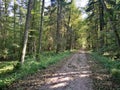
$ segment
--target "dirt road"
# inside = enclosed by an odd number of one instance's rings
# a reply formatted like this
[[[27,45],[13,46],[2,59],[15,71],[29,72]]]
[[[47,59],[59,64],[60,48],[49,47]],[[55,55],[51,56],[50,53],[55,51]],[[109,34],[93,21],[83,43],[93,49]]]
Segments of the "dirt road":
[[[43,86],[38,89],[40,90],[92,90],[92,81],[89,76],[90,76],[91,72],[89,69],[89,65],[88,65],[86,56],[84,51],[80,51],[80,52],[73,55],[63,66],[63,67],[49,77],[47,78],[46,82]]]
[[[93,90],[92,85],[92,79],[90,78],[91,72],[89,68],[90,68],[85,52],[81,50],[70,57],[64,60],[63,60],[54,66],[48,68],[48,69],[41,71],[40,71],[33,75],[29,76],[26,78],[24,78],[24,79],[14,83],[15,84],[11,85],[10,89],[5,89],[8,90]]]

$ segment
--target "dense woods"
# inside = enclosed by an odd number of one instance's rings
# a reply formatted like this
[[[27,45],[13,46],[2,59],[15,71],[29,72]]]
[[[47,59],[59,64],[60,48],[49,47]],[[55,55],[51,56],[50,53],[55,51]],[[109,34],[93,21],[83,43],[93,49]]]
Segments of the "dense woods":
[[[61,52],[59,51],[70,50],[76,48],[77,43],[79,36],[77,32],[79,31],[78,26],[80,27],[80,22],[79,24],[81,17],[81,11],[75,6],[74,1],[69,2],[63,1],[65,0],[51,1],[51,4],[51,5],[45,7],[45,1],[36,0],[36,1],[29,0],[28,2],[24,0],[13,0],[15,1],[7,0],[8,1],[1,0],[1,9],[0,7],[1,13],[1,21],[0,25],[1,29],[1,37],[0,58],[3,60],[18,59],[20,58],[19,62],[24,63],[24,59],[26,55],[31,55],[37,59],[38,59],[40,53],[46,51],[54,51],[57,53]],[[50,3],[50,2],[46,2],[49,3]]]
[[[86,48],[84,49],[90,50],[118,62],[120,58],[120,5],[120,1],[118,0],[88,0],[88,3],[86,7],[82,8],[77,7],[75,3],[76,0],[49,0],[51,1],[45,0],[0,0],[0,64],[1,64],[0,68],[2,68],[2,64],[6,62],[13,61],[12,63],[12,67],[13,73],[21,67],[25,67],[24,63],[28,62],[32,59],[33,62],[42,65],[41,63],[43,63],[45,59],[44,57],[52,56],[52,58],[57,57],[61,57],[65,56],[67,50],[68,51],[67,53],[73,50],[77,50],[81,48]],[[83,9],[87,15],[87,17],[82,19],[82,15]],[[120,75],[120,68],[118,64],[117,70]],[[46,68],[49,64],[45,64],[45,66],[41,66],[42,68]],[[2,75],[3,71],[0,71],[1,77],[3,77],[5,73]],[[2,86],[2,79],[0,83],[1,84],[0,86]],[[60,54],[63,53],[63,56]],[[49,5],[45,4],[49,3]],[[37,64],[33,65],[33,67]],[[38,65],[37,68],[39,67]]]
[[[119,28],[119,17],[120,15],[119,11],[120,7],[119,9],[120,1],[118,0],[89,0],[89,2],[86,10],[88,13],[87,24],[89,25],[88,34],[89,32],[88,36],[87,41],[91,43],[88,43],[88,46],[93,49],[98,51],[99,52],[103,54],[105,54],[112,57],[113,58],[119,58],[120,53],[119,51],[120,47],[120,43]]]

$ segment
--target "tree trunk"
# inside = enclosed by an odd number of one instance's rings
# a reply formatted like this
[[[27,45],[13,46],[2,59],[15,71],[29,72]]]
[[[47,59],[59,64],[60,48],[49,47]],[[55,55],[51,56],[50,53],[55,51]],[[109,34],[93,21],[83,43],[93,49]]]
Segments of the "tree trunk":
[[[16,42],[15,43],[16,37],[16,29],[15,31],[16,25],[16,10],[15,6],[16,0],[14,0],[14,9],[13,7],[14,13],[14,28],[13,26],[14,32],[14,36],[13,34],[14,38],[14,45]],[[14,54],[16,54],[16,51],[14,46]]]
[[[26,19],[25,28],[23,40],[22,50],[21,54],[20,59],[21,64],[25,63],[24,62],[26,51],[28,39],[29,27],[30,23],[30,19],[32,7],[32,1],[34,0],[29,0],[28,4],[27,13]]]
[[[4,23],[4,27],[3,30],[4,28],[3,33],[3,49],[5,49],[7,45],[6,46],[7,40],[7,32],[6,28],[7,24],[7,8],[8,10],[7,5],[7,1],[5,0],[5,6],[4,4],[5,8],[5,12],[4,10],[5,14],[5,22],[2,23]]]
[[[35,50],[36,52],[35,48],[36,49],[34,44],[36,43],[35,31],[36,33],[35,26],[36,28],[35,24],[36,20],[35,22],[36,17],[35,19],[35,15],[34,13],[31,17],[30,25],[31,27],[31,31],[29,31],[29,32],[30,37],[28,38],[29,40],[28,44],[29,42],[28,49],[29,54],[33,56],[34,58],[36,54]],[[36,9],[37,0],[34,0],[33,3],[33,10],[35,13],[36,11],[35,12]]]
[[[71,10],[70,10],[68,18],[67,27],[67,34],[66,32],[67,36],[66,39],[67,37],[66,46],[66,50],[70,50],[71,49],[70,46],[70,41],[71,35],[70,28],[71,30],[69,23],[70,25],[71,17]]]
[[[60,30],[61,18],[61,10],[62,6],[61,5],[61,1],[59,0],[57,0],[57,4],[58,2],[57,7],[57,25],[56,38],[56,53],[59,53],[60,49]]]
[[[42,36],[43,26],[43,22],[44,12],[44,8],[45,0],[42,1],[41,13],[40,24],[39,33],[39,37],[38,50],[36,56],[36,57],[37,62],[40,58],[39,57],[40,51],[41,53],[42,41]]]
[[[2,1],[0,0],[0,18],[1,18],[2,6]]]
[[[39,44],[38,48],[39,52],[38,55],[41,51],[42,43],[42,35],[43,27],[43,23],[44,11],[44,6],[45,0],[42,1],[41,16],[40,22],[39,35]]]
[[[42,40],[42,35],[43,27],[43,23],[44,11],[44,6],[45,0],[42,1],[41,16],[40,22],[39,35],[39,47],[38,48],[39,52],[38,55],[41,51],[41,48],[42,44],[41,46],[42,42],[41,44]]]
[[[104,27],[104,13],[103,6],[99,0],[99,16],[100,28],[100,47],[101,49],[104,45],[104,37],[103,33]]]

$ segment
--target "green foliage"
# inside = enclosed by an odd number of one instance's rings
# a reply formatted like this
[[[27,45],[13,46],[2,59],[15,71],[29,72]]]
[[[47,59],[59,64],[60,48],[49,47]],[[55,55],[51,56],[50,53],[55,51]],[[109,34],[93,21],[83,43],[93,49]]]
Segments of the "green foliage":
[[[14,66],[17,62],[15,61],[9,61],[3,62],[4,61],[0,62],[0,76],[3,74],[7,73],[13,70]]]
[[[108,55],[107,56],[115,59],[119,59],[120,54],[119,50],[120,46],[119,40],[120,42],[120,38],[119,36],[120,32],[119,27],[120,29],[119,25],[120,27],[119,23],[120,21],[118,20],[119,12],[120,11],[119,8],[120,7],[119,0],[89,0],[88,3],[87,8],[86,6],[86,11],[88,14],[87,22],[89,29],[88,27],[87,36],[88,36],[87,39],[88,48],[92,49],[100,53],[101,54],[108,53]]]
[[[36,62],[34,58],[30,58],[26,59],[25,64],[21,67],[19,69],[17,65],[20,65],[16,63],[18,62],[8,62],[2,63],[1,61],[0,68],[1,68],[0,71],[0,89],[1,89],[6,86],[10,85],[12,82],[27,76],[27,75],[32,74],[33,74],[39,70],[44,69],[45,69],[51,65],[56,63],[63,59],[65,57],[66,57],[71,54],[70,52],[66,51],[67,52],[62,52],[58,54],[56,54],[53,52],[45,52],[41,54],[43,55],[40,55],[41,59],[41,61],[37,62],[37,60]],[[7,73],[9,72],[4,73],[5,71],[9,71],[11,73]],[[7,69],[7,67],[11,67],[11,69]],[[13,69],[13,67],[17,68],[18,69]],[[1,70],[4,69],[4,72]]]
[[[1,28],[0,35],[0,59],[5,60],[14,60],[12,59],[18,60],[19,57],[20,59],[20,53],[22,49],[22,44],[24,32],[25,23],[26,19],[27,11],[28,0],[18,2],[15,0],[12,5],[11,3],[10,0],[2,0],[0,4],[2,4],[4,5],[1,5],[0,14],[0,30]],[[69,2],[65,0],[62,0],[62,8],[60,16],[61,17],[60,29],[60,41],[58,40],[60,43],[61,50],[59,51],[64,51],[67,45],[66,42],[71,40],[68,40],[66,39],[69,35],[71,39],[72,49],[76,48],[77,43],[77,39],[79,38],[77,34],[80,26],[79,24],[81,20],[81,11],[75,5],[75,1],[71,1]],[[47,8],[45,5],[44,19],[42,37],[41,41],[42,47],[41,47],[43,51],[46,50],[55,50],[56,48],[56,44],[57,42],[56,37],[57,13],[57,7],[48,6]],[[40,16],[41,10],[41,0],[34,0],[33,6],[32,6],[33,8],[31,12],[30,24],[29,31],[28,43],[26,53],[28,55],[35,55],[35,52],[37,52],[38,46],[39,31],[40,27],[41,15]],[[68,34],[67,29],[69,28],[70,35]],[[4,4],[7,4],[7,6],[6,8]],[[70,21],[68,20],[70,17]],[[69,21],[69,25],[68,23]]]
[[[3,57],[3,59],[6,59],[8,55],[8,49],[6,48],[3,50],[1,50],[0,55],[0,57]]]
[[[115,60],[113,60],[109,58],[102,56],[101,56],[96,53],[95,53],[90,54],[94,57],[94,60],[98,60],[96,61],[100,62],[101,65],[108,70],[110,74],[113,81],[114,82],[120,83],[120,62]]]

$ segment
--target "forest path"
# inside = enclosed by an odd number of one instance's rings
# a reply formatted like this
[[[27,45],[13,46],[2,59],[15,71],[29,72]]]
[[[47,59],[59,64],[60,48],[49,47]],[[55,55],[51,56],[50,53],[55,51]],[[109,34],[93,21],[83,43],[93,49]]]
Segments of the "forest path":
[[[36,74],[29,76],[28,77],[13,84],[9,90],[93,90],[92,85],[93,82],[91,78],[90,77],[92,73],[90,69],[89,62],[89,60],[87,58],[86,51],[82,50],[80,50],[80,51],[70,56],[70,57],[63,60],[62,60],[55,65],[52,66],[45,70],[38,71]]]
[[[85,52],[86,51],[82,51],[82,50],[72,56],[59,70],[54,73],[49,77],[47,79],[45,83],[42,87],[39,88],[39,90],[92,90],[92,80],[90,78],[91,72],[89,68],[90,67],[87,62],[88,62],[87,59]]]

